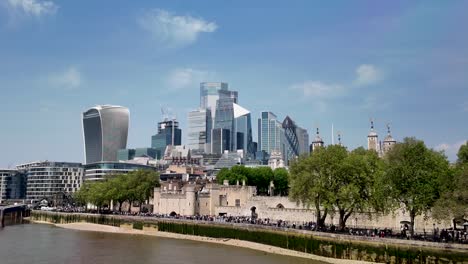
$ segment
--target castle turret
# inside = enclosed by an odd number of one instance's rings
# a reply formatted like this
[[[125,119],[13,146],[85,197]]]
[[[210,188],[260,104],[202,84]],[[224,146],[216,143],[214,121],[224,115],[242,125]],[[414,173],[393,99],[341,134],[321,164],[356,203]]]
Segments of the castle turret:
[[[382,150],[383,154],[384,155],[393,148],[393,147],[396,143],[396,141],[391,135],[390,126],[391,125],[387,124],[387,135],[384,140],[383,142],[383,146]]]
[[[377,152],[378,154],[380,151],[380,149],[378,139],[378,135],[374,129],[374,123],[372,119],[371,121],[371,129],[369,133],[367,138],[368,144],[368,150],[373,150]]]
[[[316,137],[315,137],[313,142],[312,143],[312,151],[315,151],[317,148],[325,146],[324,145],[324,143],[321,137],[320,138],[319,129],[317,126],[316,133]]]

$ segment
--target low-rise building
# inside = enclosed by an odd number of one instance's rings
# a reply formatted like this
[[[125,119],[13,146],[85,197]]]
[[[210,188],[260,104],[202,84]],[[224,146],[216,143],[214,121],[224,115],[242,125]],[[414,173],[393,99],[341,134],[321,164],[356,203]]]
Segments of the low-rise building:
[[[38,200],[55,196],[59,193],[72,193],[78,190],[82,184],[84,171],[81,163],[45,161],[40,161],[18,165],[17,169],[24,172],[26,175],[27,180],[26,195],[26,199],[33,200]]]
[[[125,174],[137,170],[151,170],[156,171],[157,169],[156,167],[134,163],[112,162],[99,162],[95,163],[87,164],[84,166],[85,172],[84,181],[95,181],[104,180],[107,176],[111,176],[119,174]]]

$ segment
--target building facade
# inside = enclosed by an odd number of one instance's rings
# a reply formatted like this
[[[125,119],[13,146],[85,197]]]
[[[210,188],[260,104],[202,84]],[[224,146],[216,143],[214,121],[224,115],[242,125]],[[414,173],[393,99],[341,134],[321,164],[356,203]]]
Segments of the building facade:
[[[200,84],[200,109],[208,109],[211,111],[213,120],[215,119],[217,102],[219,99],[230,98],[237,104],[238,99],[238,95],[237,91],[228,91],[228,83],[218,82],[204,82]]]
[[[285,139],[284,130],[281,123],[277,120],[277,116],[271,112],[261,112],[261,117],[258,121],[258,151],[264,151],[269,154],[273,152],[280,152],[284,160],[285,154]]]
[[[188,113],[188,122],[187,143],[187,147],[196,152],[203,153],[210,153],[211,149],[211,136],[212,122],[211,109],[199,109]]]
[[[119,149],[125,149],[127,142],[129,122],[129,111],[126,107],[107,105],[99,105],[89,109],[82,114],[83,134],[84,141],[85,163],[91,163],[103,161],[117,161],[117,153]]]
[[[50,198],[58,194],[63,193],[69,194],[78,190],[83,182],[84,169],[81,163],[46,161],[35,162],[17,166],[17,169],[24,172],[27,178],[26,199],[33,200],[37,200]]]
[[[4,200],[26,199],[26,174],[14,169],[0,169],[0,205]]]
[[[84,167],[85,172],[84,173],[84,181],[99,181],[107,179],[105,177],[114,176],[120,174],[125,174],[137,170],[149,170],[156,171],[157,169],[156,167],[139,164],[134,163],[112,162],[97,162],[99,163],[86,164]]]
[[[182,131],[179,127],[179,123],[174,120],[165,120],[158,123],[158,133],[152,136],[151,143],[151,148],[155,149],[159,154],[161,157],[167,146],[172,145],[177,146],[181,145],[182,141]]]
[[[235,122],[234,125],[234,129],[236,136],[235,147],[236,148],[232,150],[243,150],[246,159],[253,159],[255,154],[256,149],[253,142],[252,128],[251,119],[251,112],[237,104],[234,103],[234,118]]]
[[[285,153],[285,159],[288,164],[290,160],[301,155],[302,154],[309,153],[309,149],[308,136],[307,130],[299,127],[288,115],[282,123],[283,130],[284,128],[286,150]]]

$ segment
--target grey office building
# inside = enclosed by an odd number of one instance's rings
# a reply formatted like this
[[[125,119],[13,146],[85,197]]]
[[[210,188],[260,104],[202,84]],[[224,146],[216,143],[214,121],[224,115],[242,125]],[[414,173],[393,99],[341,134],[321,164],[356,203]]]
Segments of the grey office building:
[[[82,114],[83,128],[83,134],[85,150],[85,163],[91,163],[103,161],[117,161],[117,153],[119,149],[125,149],[127,142],[129,122],[129,111],[126,107],[107,105],[99,105],[89,109]]]
[[[158,123],[158,133],[152,136],[151,143],[151,148],[156,149],[159,159],[163,155],[165,151],[167,146],[172,145],[177,146],[181,145],[182,131],[179,127],[179,123],[174,120],[165,120]]]
[[[195,152],[204,153],[202,152],[209,153],[211,149],[211,134],[212,124],[211,109],[199,109],[188,113],[188,121],[187,144],[188,148]]]
[[[228,91],[228,83],[218,82],[204,82],[200,84],[200,109],[210,109],[212,116],[212,120],[214,121],[216,115],[216,111],[217,101],[220,99],[231,98],[235,104],[238,102],[238,91]]]
[[[246,158],[248,159],[253,158],[256,150],[256,148],[253,141],[251,119],[251,115],[250,111],[244,108],[239,105],[234,103],[233,105],[234,115],[234,129],[236,136],[236,142],[235,140],[236,150],[243,150]]]
[[[264,151],[268,154],[271,154],[273,152],[281,152],[284,160],[286,158],[285,151],[286,153],[285,143],[285,139],[284,130],[282,126],[282,123],[277,120],[277,116],[271,112],[261,112],[261,118],[258,119],[258,147],[257,151]]]

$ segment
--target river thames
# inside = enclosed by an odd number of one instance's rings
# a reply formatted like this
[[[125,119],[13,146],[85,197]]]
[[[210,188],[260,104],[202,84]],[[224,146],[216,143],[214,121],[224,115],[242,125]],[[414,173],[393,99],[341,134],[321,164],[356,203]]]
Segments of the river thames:
[[[180,263],[199,264],[213,264],[217,263],[230,264],[296,263],[301,264],[323,264],[324,262],[278,255],[242,248],[193,241],[137,235],[93,232],[64,229],[50,225],[34,224],[8,226],[0,231],[0,263],[4,264],[17,263],[28,263],[43,264],[65,263],[69,264],[80,263],[148,263],[175,264]]]

